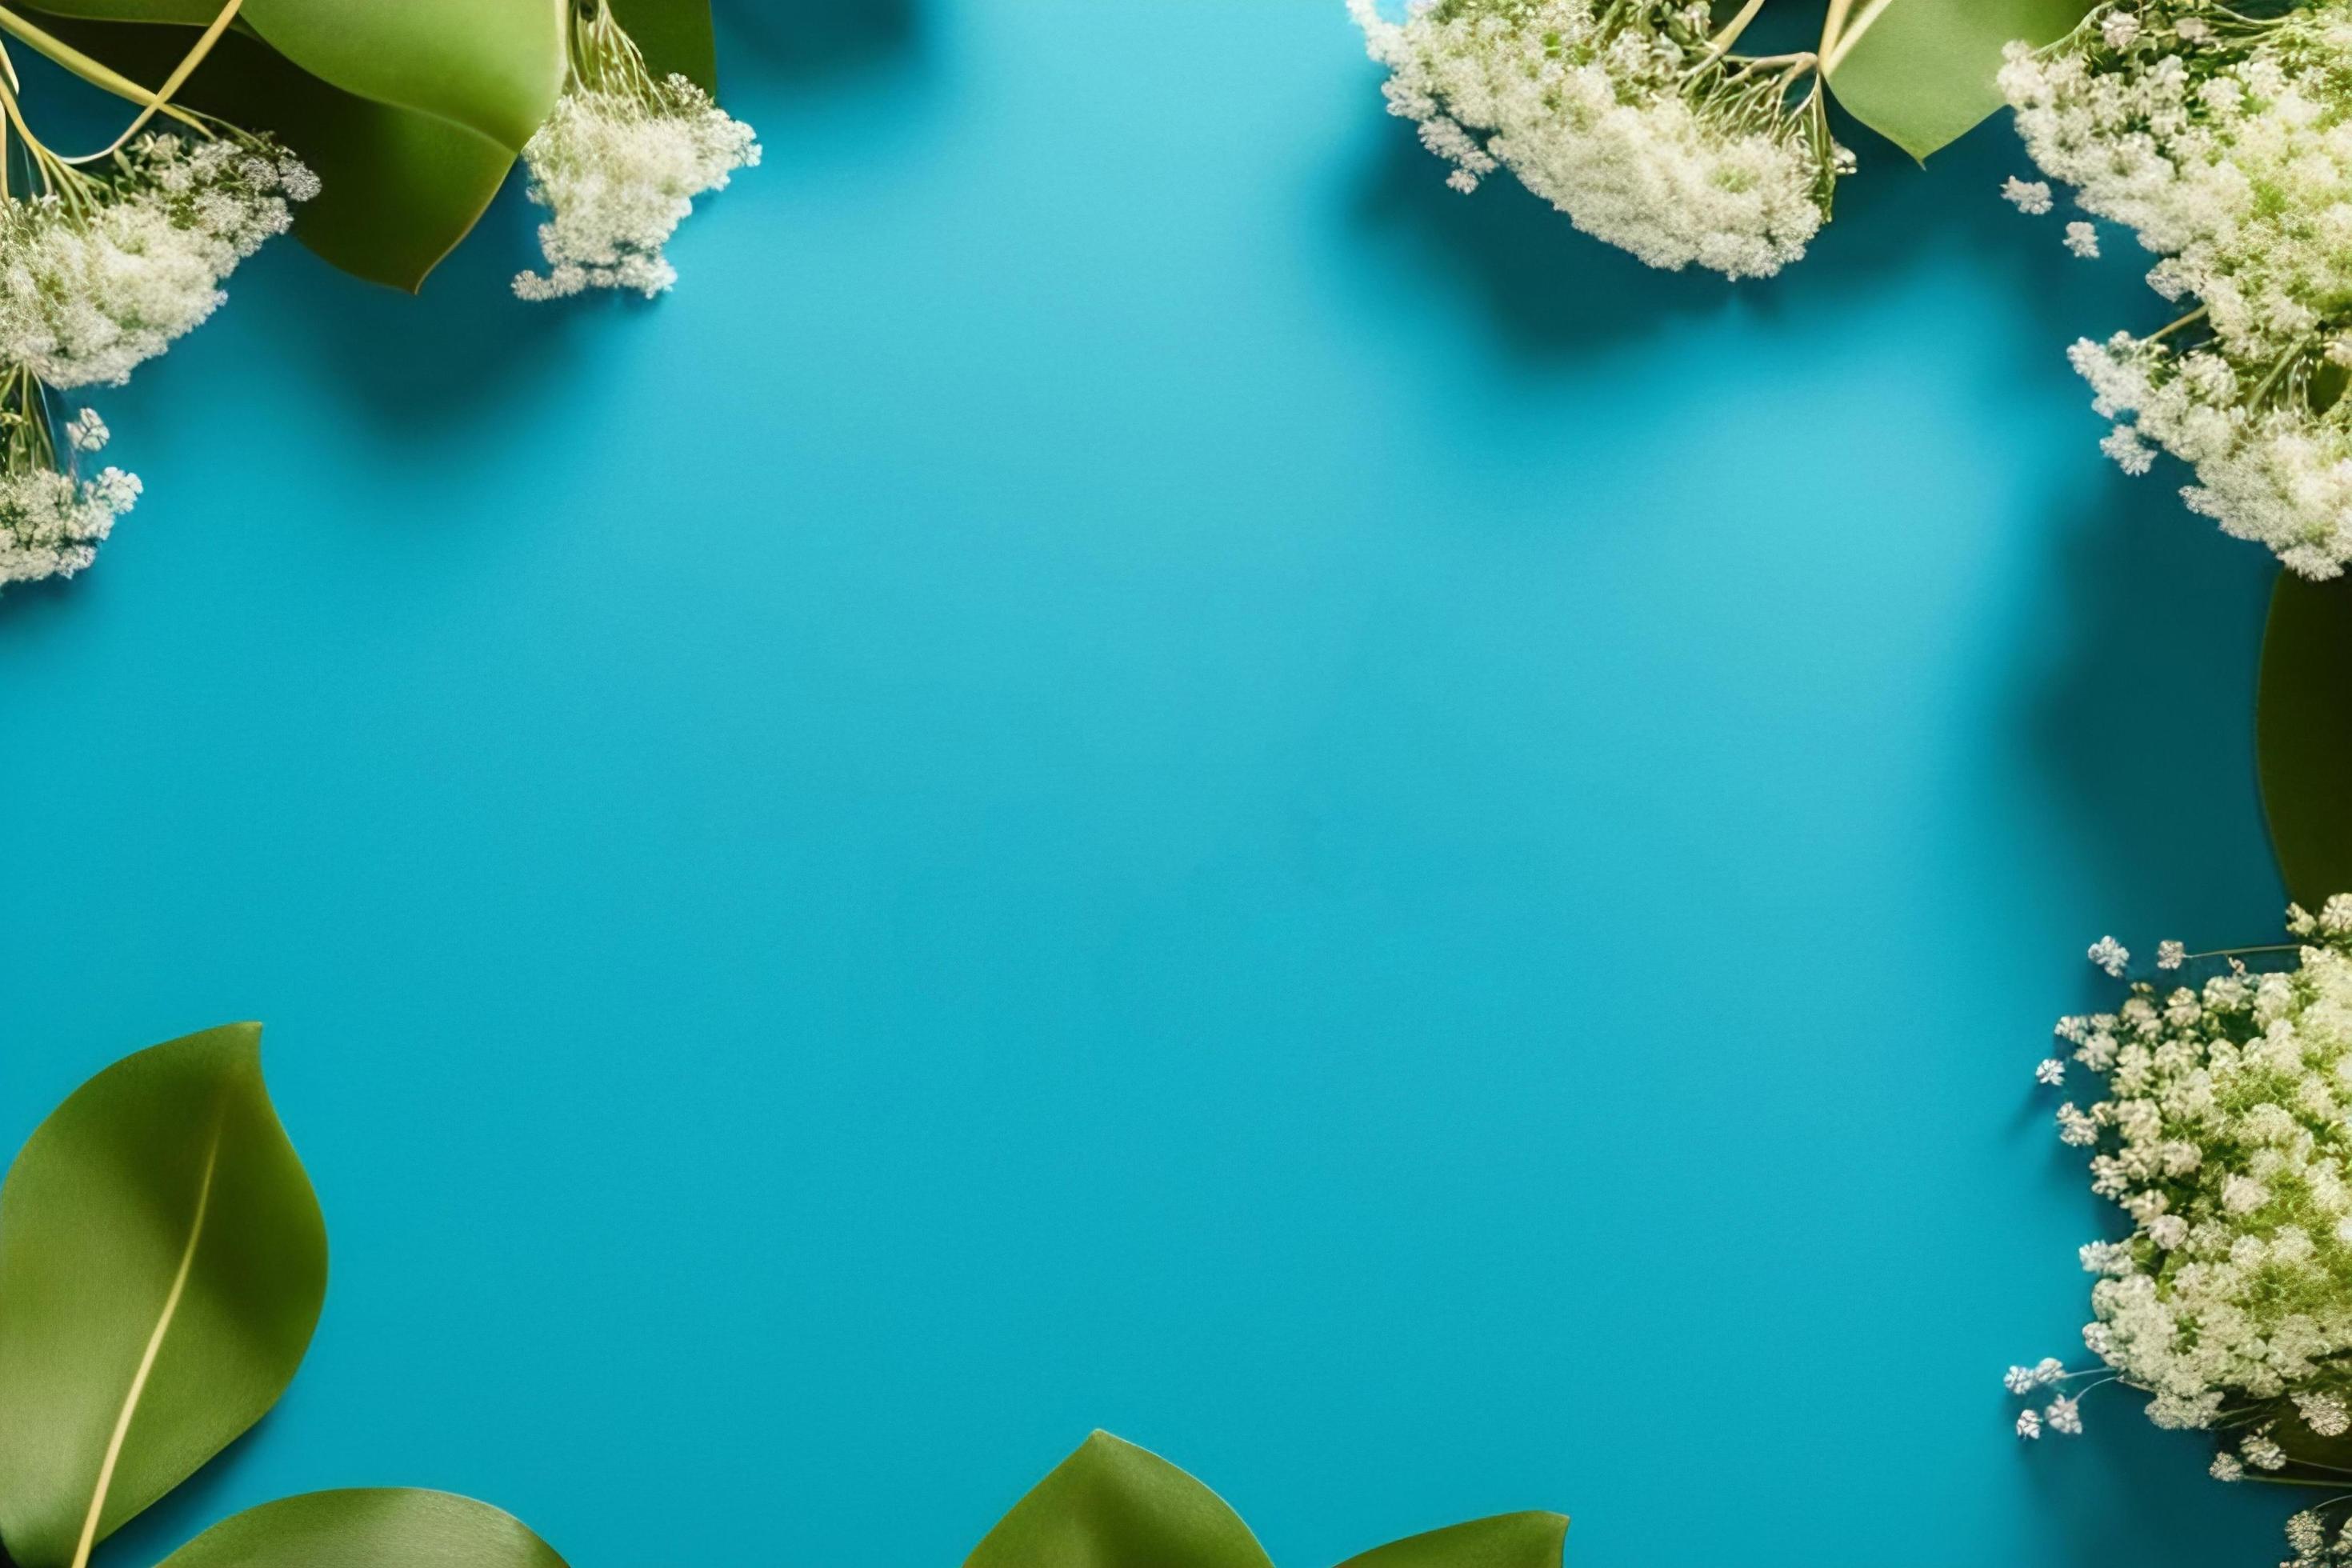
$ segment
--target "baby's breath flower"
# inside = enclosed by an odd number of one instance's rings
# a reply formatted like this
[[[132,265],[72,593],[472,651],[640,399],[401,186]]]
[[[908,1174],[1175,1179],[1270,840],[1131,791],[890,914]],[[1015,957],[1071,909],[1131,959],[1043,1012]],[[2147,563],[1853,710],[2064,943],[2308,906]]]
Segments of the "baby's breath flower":
[[[1384,90],[1391,113],[1416,121],[1424,146],[1454,165],[1447,184],[1466,193],[1500,166],[1568,216],[1576,227],[1669,270],[1695,263],[1735,278],[1771,275],[1800,257],[1827,217],[1835,180],[1853,161],[1831,137],[1818,82],[1797,102],[1790,98],[1811,69],[1811,57],[1738,58],[1712,44],[1708,7],[1685,0],[1410,0],[1402,23],[1382,18],[1373,0],[1348,0],[1372,58],[1391,71]]]
[[[46,393],[29,373],[19,370],[0,380],[0,587],[53,576],[68,577],[93,563],[98,546],[110,535],[116,519],[131,509],[142,489],[137,477],[110,466],[89,477],[72,471],[75,453],[96,449],[74,431],[94,432],[102,446],[105,427],[93,412],[86,409],[60,430],[54,427]],[[68,438],[62,466],[58,447],[61,432]]]
[[[2095,1276],[2084,1342],[2119,1384],[2147,1394],[2148,1418],[2164,1427],[2221,1428],[2242,1434],[2212,1461],[2211,1475],[2223,1481],[2271,1478],[2297,1465],[2334,1465],[2333,1453],[2298,1447],[2352,1436],[2352,899],[2336,898],[2315,916],[2292,909],[2288,927],[2302,941],[2290,967],[2256,973],[2240,957],[2198,987],[2136,983],[2114,1014],[2063,1020],[2060,1036],[2083,1041],[2076,1057],[2095,1056],[2105,1098],[2058,1110],[2061,1139],[2089,1151],[2094,1191],[2114,1201],[2134,1225],[2127,1236],[2083,1247],[2081,1263]],[[2352,1564],[2328,1533],[2350,1498],[2332,1500],[2288,1527],[2300,1564]],[[2042,1410],[2020,1413],[2020,1436],[2080,1431],[2079,1394],[2053,1394]],[[2011,1367],[2004,1386],[2021,1397],[2044,1387],[2041,1367]],[[2092,950],[2102,967],[2117,973],[2127,957],[2110,937]],[[2159,946],[2159,967],[2179,970],[2189,961],[2179,943]]]
[[[672,287],[677,274],[662,250],[698,195],[726,188],[733,171],[758,164],[761,153],[751,127],[723,112],[702,89],[678,74],[656,79],[604,0],[586,0],[573,18],[571,78],[552,113],[524,147],[530,200],[552,211],[538,232],[548,271],[521,273],[513,280],[516,295],[527,300],[550,300],[596,288],[632,289],[650,298]]]
[[[2331,578],[2352,558],[2352,401],[2339,396],[2352,325],[2352,7],[2337,0],[2272,8],[2221,7],[2207,0],[2109,0],[2063,42],[2039,52],[2013,44],[2000,76],[2030,154],[2047,175],[2073,185],[2084,209],[2128,227],[2159,258],[2147,279],[2163,299],[2194,303],[2166,329],[2076,343],[2071,359],[2091,384],[2100,415],[2127,420],[2103,445],[2128,473],[2147,472],[2158,447],[2194,466],[2196,482],[2182,492],[2189,505],[2236,536],[2265,542],[2294,571]],[[2070,224],[2065,243],[2078,255],[2096,255],[2098,236],[2090,224]]]
[[[2166,940],[2159,942],[2158,952],[2157,967],[2160,970],[2168,971],[2179,969],[2186,961],[2186,946],[2179,941]]]
[[[2004,182],[2001,195],[2027,216],[2042,216],[2052,211],[2053,204],[2052,189],[2046,182],[2037,181],[2031,182],[2011,175]]]
[[[219,285],[241,260],[291,223],[289,204],[316,193],[315,176],[269,142],[239,135],[188,142],[173,135],[150,135],[120,152],[100,177],[60,170],[48,195],[0,203],[0,365],[22,366],[51,388],[123,384],[136,366],[205,320],[225,298]]]
[[[2102,937],[2088,949],[2087,955],[2090,962],[2112,977],[2120,978],[2126,971],[2130,956],[2128,952],[2110,935]]]
[[[110,437],[110,431],[95,410],[85,406],[64,426],[71,448],[78,452],[95,452],[103,448]]]
[[[2352,1428],[2352,1406],[2348,1406],[2345,1395],[2336,1390],[2297,1393],[2293,1398],[2298,1413],[2315,1436],[2323,1437],[2340,1436]]]

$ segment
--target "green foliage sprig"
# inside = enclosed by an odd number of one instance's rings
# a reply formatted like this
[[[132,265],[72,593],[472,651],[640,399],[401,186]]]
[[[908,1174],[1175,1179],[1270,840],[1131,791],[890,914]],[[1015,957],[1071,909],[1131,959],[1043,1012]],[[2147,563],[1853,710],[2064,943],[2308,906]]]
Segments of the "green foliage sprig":
[[[1271,1561],[1241,1518],[1210,1489],[1169,1461],[1106,1433],[1097,1432],[1032,1489],[989,1533],[967,1560],[964,1568],[1272,1568]],[[1339,1568],[1559,1568],[1569,1521],[1563,1514],[1530,1511],[1489,1517],[1402,1539],[1349,1558]]]
[[[268,1098],[260,1066],[258,1026],[232,1024],[127,1057],[81,1086],[33,1133],[0,1186],[0,1568],[87,1568],[99,1543],[194,1473],[272,1407],[298,1370],[320,1314],[328,1276],[325,1225],[307,1176]],[[1242,1520],[1208,1488],[1165,1459],[1098,1431],[1019,1501],[971,1553],[966,1568],[1272,1568]],[[164,1568],[566,1568],[562,1557],[516,1519],[483,1503],[426,1489],[378,1489],[319,1491],[253,1508],[213,1527],[165,1560]],[[1483,1519],[1399,1541],[1349,1559],[1341,1568],[1559,1568],[1568,1520],[1559,1513],[1524,1512]]]
[[[327,1279],[327,1236],[314,1192],[266,1093],[257,1025],[231,1025],[151,1047],[108,1068],[76,1091],[33,1133],[0,1186],[0,1563],[21,1568],[87,1568],[99,1543],[192,1475],[271,1408],[298,1370],[321,1311]],[[519,1521],[488,1505],[436,1491],[391,1489],[321,1491],[263,1505],[215,1525],[165,1560],[165,1568],[564,1568],[562,1557]]]

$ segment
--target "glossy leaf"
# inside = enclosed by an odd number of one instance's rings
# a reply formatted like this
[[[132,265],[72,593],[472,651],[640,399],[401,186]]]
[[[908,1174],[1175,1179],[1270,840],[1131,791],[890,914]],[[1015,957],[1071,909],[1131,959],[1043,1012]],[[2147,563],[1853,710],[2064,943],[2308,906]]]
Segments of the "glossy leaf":
[[[292,63],[350,94],[448,120],[517,152],[551,111],[565,77],[567,0],[246,0],[240,16]]]
[[[227,35],[178,95],[186,102],[249,130],[268,132],[280,139],[321,177],[321,194],[297,210],[295,235],[331,264],[368,279],[412,290],[469,231],[498,191],[515,158],[506,148],[450,121],[357,98],[302,72],[254,37]],[[55,29],[68,41],[146,84],[160,84],[187,48],[194,35],[181,27],[64,22]]]
[[[1995,80],[2005,45],[2017,38],[2042,45],[2065,36],[2092,7],[2092,0],[1892,0],[1853,43],[1830,79],[1836,99],[1853,116],[1921,160],[1955,140],[2000,106],[2003,100]],[[1853,16],[1861,18],[1870,0],[1855,0]]]
[[[182,1038],[131,1056],[84,1084],[33,1133],[0,1188],[0,1541],[21,1568],[66,1568],[87,1531],[100,1539],[173,1488],[265,1414],[295,1374],[319,1316],[326,1282],[325,1229],[311,1187],[268,1098],[260,1068],[258,1026],[239,1024]]]
[[[29,0],[27,7],[54,16],[92,20],[142,23],[183,23],[201,27],[212,22],[223,6],[215,0]],[[103,56],[111,66],[119,63]]]
[[[491,1506],[445,1492],[404,1489],[327,1490],[289,1498],[240,1513],[213,1527],[166,1559],[161,1568],[566,1568],[562,1558],[521,1522]]]
[[[716,51],[709,0],[611,0],[612,13],[637,44],[650,69],[658,74],[682,74],[713,95],[717,90]]]
[[[1531,1511],[1493,1516],[1409,1537],[1349,1559],[1340,1568],[1560,1568],[1569,1521],[1566,1516],[1549,1512]]]
[[[2274,589],[2263,646],[2257,704],[2257,766],[2273,845],[2291,897],[2315,912],[2330,895],[2352,890],[2352,577],[2318,584],[2282,571]]]
[[[967,1558],[966,1568],[1270,1568],[1269,1559],[1239,1517],[1212,1491],[1176,1466],[1106,1433],[1097,1432],[1020,1501]]]

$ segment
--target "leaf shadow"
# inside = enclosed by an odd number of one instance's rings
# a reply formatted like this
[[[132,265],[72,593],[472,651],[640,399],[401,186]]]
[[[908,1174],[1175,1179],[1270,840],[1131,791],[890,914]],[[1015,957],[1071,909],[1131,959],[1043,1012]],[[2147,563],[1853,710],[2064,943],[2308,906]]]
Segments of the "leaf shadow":
[[[1577,230],[1568,217],[1500,171],[1467,196],[1444,185],[1444,165],[1419,145],[1405,125],[1387,122],[1348,200],[1348,220],[1357,236],[1398,253],[1402,265],[1429,274],[1431,286],[1463,292],[1504,349],[1527,359],[1549,360],[1652,332],[1665,319],[1710,315],[1727,308],[1736,286],[1706,271],[1662,271]]]
[[[2168,463],[2155,476],[2136,480],[2111,469],[2100,476],[2093,507],[2053,519],[2059,601],[2041,619],[2054,628],[2055,647],[2023,709],[2028,742],[2103,907],[2120,934],[2190,937],[2201,947],[2271,940],[2285,900],[2263,823],[2253,757],[2254,698],[2263,625],[2275,564],[2261,547],[2231,539],[2181,507],[2176,489],[2187,474]],[[2259,921],[2250,931],[2227,922]]]
[[[235,1509],[236,1474],[257,1434],[268,1426],[272,1416],[266,1415],[187,1479],[119,1529],[94,1554],[100,1568],[131,1562],[158,1563]]]
[[[548,392],[584,351],[583,326],[614,309],[645,308],[642,300],[602,298],[526,304],[510,291],[514,274],[540,264],[535,239],[538,209],[526,199],[520,178],[510,177],[476,228],[413,295],[352,278],[291,246],[269,258],[274,273],[249,291],[249,303],[277,313],[268,335],[319,395],[360,405],[382,427],[405,437],[467,425],[498,404]]]
[[[715,16],[720,30],[721,70],[740,61],[789,83],[869,68],[916,52],[922,43],[922,15],[918,0],[719,0]]]
[[[1738,310],[1767,323],[1793,324],[1829,318],[1897,283],[1904,268],[1953,254],[1966,254],[2010,274],[2038,323],[2051,327],[2054,351],[2084,331],[2107,330],[2090,300],[2102,292],[2112,301],[2114,267],[2086,268],[2061,250],[2054,225],[2029,226],[1995,195],[2002,178],[2024,166],[2022,155],[2001,115],[1991,119],[1923,165],[1839,113],[1839,139],[1862,150],[1864,167],[1839,186],[1836,214],[1801,258],[1776,277],[1733,281],[1695,267],[1668,273],[1577,230],[1568,217],[1500,171],[1467,198],[1444,185],[1444,167],[1401,122],[1385,124],[1346,199],[1352,231],[1444,288],[1465,293],[1495,342],[1516,358],[1538,363],[1560,361],[1652,336],[1669,325]]]

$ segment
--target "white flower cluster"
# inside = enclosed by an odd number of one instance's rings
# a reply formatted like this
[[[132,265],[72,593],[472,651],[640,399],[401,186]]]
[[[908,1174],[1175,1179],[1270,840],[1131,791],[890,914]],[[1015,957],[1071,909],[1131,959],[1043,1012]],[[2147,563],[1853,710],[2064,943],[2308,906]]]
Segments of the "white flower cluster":
[[[16,406],[13,398],[0,423],[9,433],[7,463],[0,468],[0,585],[72,574],[92,563],[98,544],[107,538],[117,517],[131,509],[142,488],[137,477],[110,466],[89,479],[65,472],[32,456],[40,442],[26,440],[26,460],[17,461],[20,434],[29,436],[26,419],[42,417],[39,409]],[[65,427],[73,451],[92,453],[103,447],[109,433],[94,411],[85,409]],[[16,387],[37,397],[20,375]]]
[[[2031,156],[2047,175],[2074,186],[2084,210],[2127,226],[2158,258],[2147,280],[2165,300],[2183,302],[2188,313],[2158,332],[2077,342],[2070,357],[2093,385],[2097,411],[2120,422],[2102,446],[2128,473],[2147,472],[2158,447],[2193,465],[2198,482],[2182,491],[2189,504],[2236,536],[2267,543],[2294,571],[2331,578],[2352,558],[2352,409],[2341,398],[2352,353],[2352,5],[2326,0],[2253,19],[2206,0],[2108,0],[2063,43],[2039,54],[2013,44],[2000,77]],[[2028,213],[2049,210],[2046,186],[2012,180],[2004,194]],[[2080,222],[2068,225],[2068,247],[2096,256],[2096,231]]]
[[[523,300],[547,300],[577,294],[592,288],[630,289],[650,298],[670,288],[677,276],[662,249],[702,194],[725,188],[734,170],[757,164],[761,154],[751,127],[725,113],[699,87],[680,75],[656,79],[647,71],[635,45],[601,5],[575,24],[572,78],[554,110],[524,147],[531,200],[552,212],[538,232],[548,271],[520,273],[512,286]]]
[[[190,143],[173,136],[154,134],[121,151],[105,180],[72,174],[45,196],[0,204],[0,364],[24,367],[50,387],[122,384],[140,364],[204,321],[225,299],[219,285],[241,260],[291,223],[289,204],[315,195],[319,183],[307,168],[269,142],[248,137],[220,137]]]
[[[2083,1247],[2082,1266],[2097,1276],[2084,1341],[2105,1369],[2071,1373],[2055,1360],[2009,1369],[2004,1386],[2021,1396],[2094,1374],[2148,1393],[2147,1415],[2159,1426],[2222,1429],[2233,1437],[2212,1467],[2218,1479],[2260,1479],[2319,1460],[2311,1446],[2352,1433],[2352,896],[2337,896],[2317,916],[2289,910],[2294,967],[2255,973],[2238,956],[2200,986],[2137,981],[2116,1013],[2063,1018],[2056,1028],[2074,1062],[2104,1079],[2105,1099],[2057,1109],[2060,1141],[2089,1150],[2093,1191],[2116,1203],[2135,1223],[2127,1237]],[[2305,1563],[2352,1561],[2315,1514],[2292,1531]],[[2081,1429],[2075,1395],[2020,1417],[2020,1436]],[[2111,973],[2129,958],[2111,937],[2091,949],[2092,961]],[[2171,942],[2159,948],[2158,969],[2179,970],[2190,956]],[[2057,1083],[2064,1067],[2052,1058],[2035,1069],[2039,1082]]]
[[[1769,276],[1800,257],[1827,217],[1836,176],[1851,167],[1851,156],[1831,139],[1818,85],[1793,107],[1789,94],[1813,68],[1811,55],[1756,59],[1725,54],[1711,39],[1708,5],[1685,0],[1412,0],[1402,23],[1382,18],[1373,0],[1349,0],[1371,57],[1391,71],[1384,89],[1391,113],[1416,121],[1424,146],[1454,165],[1448,183],[1466,193],[1497,167],[1506,167],[1585,232],[1669,270],[1695,263],[1733,278]]]

